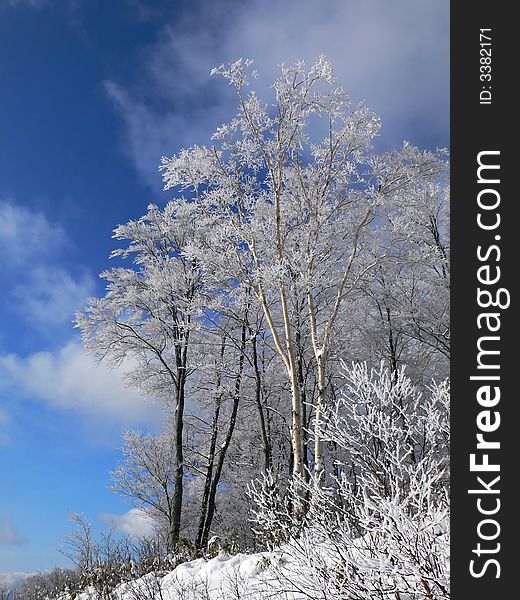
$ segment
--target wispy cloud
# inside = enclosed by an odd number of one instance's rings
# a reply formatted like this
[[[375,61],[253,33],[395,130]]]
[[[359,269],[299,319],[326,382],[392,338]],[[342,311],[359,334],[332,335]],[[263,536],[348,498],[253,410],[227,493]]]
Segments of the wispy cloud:
[[[396,0],[390,3],[386,0],[330,0],[324,8],[323,2],[290,0],[266,4],[261,0],[246,3],[224,2],[203,5],[205,9],[175,16],[163,29],[156,44],[148,49],[143,64],[136,68],[136,80],[106,82],[106,90],[125,124],[125,149],[143,178],[156,188],[161,181],[156,173],[160,155],[173,153],[183,146],[205,141],[220,122],[229,119],[234,112],[234,104],[229,102],[230,90],[221,82],[210,81],[209,72],[213,66],[243,57],[254,58],[257,69],[266,76],[258,85],[265,93],[279,62],[291,63],[300,58],[313,63],[320,54],[325,54],[334,64],[338,79],[355,100],[363,99],[383,117],[383,134],[390,145],[399,144],[402,139],[425,138],[432,145],[446,145],[448,140],[449,78],[449,0]]]
[[[3,301],[8,309],[30,324],[35,344],[41,343],[33,332],[45,333],[44,340],[52,341],[51,350],[44,349],[25,355],[5,352],[0,355],[0,379],[3,391],[13,397],[40,401],[49,407],[76,412],[96,422],[106,422],[110,425],[124,426],[138,424],[158,424],[162,410],[123,384],[121,370],[109,371],[95,363],[93,358],[85,354],[78,339],[70,339],[74,311],[81,308],[88,297],[95,294],[95,281],[87,270],[79,268],[73,273],[64,266],[62,255],[72,247],[62,229],[48,220],[44,214],[33,211],[12,201],[0,201],[0,254],[4,276],[5,295]],[[0,445],[6,446],[11,443],[6,412],[0,412]],[[61,338],[68,340],[60,345]]]
[[[0,407],[0,447],[10,446],[11,442],[11,439],[9,434],[8,429],[10,422],[10,418],[8,414],[5,410]]]
[[[88,272],[82,271],[75,277],[62,267],[52,265],[48,266],[39,265],[33,268],[25,279],[14,287],[13,294],[19,308],[32,325],[41,331],[45,332],[61,324],[72,324],[74,312],[83,306],[87,298],[93,295],[95,288],[94,278]]]
[[[11,308],[40,332],[47,332],[55,329],[59,325],[67,325],[71,324],[75,310],[82,307],[86,299],[95,292],[95,280],[86,270],[79,268],[74,274],[67,270],[60,262],[63,253],[71,248],[71,244],[61,227],[50,222],[43,213],[33,211],[26,207],[11,200],[2,200],[0,204],[0,263],[6,276],[4,287],[7,291],[7,301]]]
[[[0,545],[15,546],[20,546],[24,545],[28,543],[28,539],[20,533],[13,523],[10,519],[5,519],[0,522]]]
[[[117,531],[135,538],[145,538],[154,535],[154,525],[152,520],[145,512],[138,508],[133,508],[122,515],[118,515],[109,513],[103,513],[99,515],[99,519]]]
[[[22,357],[12,354],[0,355],[0,379],[19,395],[36,399],[53,408],[73,411],[102,421],[107,420],[111,423],[123,426],[142,423],[156,424],[162,415],[161,407],[144,398],[140,394],[124,385],[121,371],[108,371],[96,364],[92,357],[85,354],[79,342],[73,341],[54,352],[46,351],[37,352],[26,357]]]
[[[41,261],[67,246],[66,236],[62,228],[49,222],[43,213],[34,211],[16,202],[12,199],[0,200],[0,261],[6,267],[17,268],[21,265],[35,261]]]

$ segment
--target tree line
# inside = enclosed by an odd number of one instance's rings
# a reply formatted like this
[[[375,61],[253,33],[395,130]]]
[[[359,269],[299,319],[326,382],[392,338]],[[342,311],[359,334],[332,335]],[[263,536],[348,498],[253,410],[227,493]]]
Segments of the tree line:
[[[113,236],[120,246],[110,254],[115,265],[100,274],[107,284],[103,297],[92,299],[76,319],[86,349],[109,367],[123,367],[128,384],[165,407],[164,429],[158,434],[130,430],[124,434],[121,461],[112,474],[114,490],[154,519],[158,554],[204,556],[218,535],[220,547],[265,548],[291,541],[293,548],[300,548],[300,576],[316,582],[329,569],[329,577],[321,587],[337,595],[330,597],[386,597],[385,593],[419,593],[418,598],[448,597],[445,558],[447,533],[448,384],[442,382],[449,372],[449,167],[445,150],[422,150],[406,142],[397,151],[377,152],[373,147],[381,125],[379,117],[363,104],[355,104],[335,81],[332,67],[322,56],[309,70],[303,62],[281,67],[268,105],[249,86],[256,76],[250,60],[219,67],[212,74],[223,77],[236,91],[237,115],[216,130],[210,146],[195,146],[160,161],[165,189],[173,190],[174,198],[164,206],[150,205],[145,215],[115,228]],[[321,562],[315,548],[335,548],[336,567],[310,572]],[[402,571],[415,573],[415,592],[400,583],[390,573]]]

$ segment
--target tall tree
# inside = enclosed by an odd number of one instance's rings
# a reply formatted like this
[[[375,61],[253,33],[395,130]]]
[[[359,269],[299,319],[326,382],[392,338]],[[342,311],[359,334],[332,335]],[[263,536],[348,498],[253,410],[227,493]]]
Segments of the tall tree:
[[[162,162],[165,188],[191,189],[194,200],[211,224],[211,253],[201,249],[197,258],[214,272],[218,265],[238,284],[252,290],[263,311],[275,347],[285,367],[291,391],[291,435],[294,476],[305,478],[304,427],[304,408],[297,350],[304,344],[313,357],[317,391],[312,403],[314,410],[314,468],[317,474],[323,471],[324,447],[321,433],[323,410],[327,395],[327,374],[331,343],[340,315],[360,284],[389,254],[393,240],[390,227],[382,232],[387,206],[435,177],[442,168],[439,156],[405,144],[400,151],[379,155],[373,152],[371,144],[379,129],[379,118],[362,104],[354,106],[341,88],[335,87],[332,67],[323,57],[309,71],[301,61],[293,67],[282,66],[280,75],[274,82],[275,106],[271,111],[254,92],[246,94],[251,62],[241,60],[214,70],[235,86],[240,109],[234,120],[216,130],[214,147],[194,147]],[[303,309],[306,313],[304,326],[300,321]]]
[[[76,314],[76,324],[82,331],[85,347],[97,357],[111,366],[126,364],[128,368],[127,380],[151,396],[162,399],[174,408],[174,486],[172,495],[170,544],[174,546],[178,540],[180,531],[185,467],[183,438],[186,382],[193,366],[189,351],[201,312],[202,294],[204,286],[202,271],[194,260],[186,256],[185,250],[190,244],[200,243],[201,231],[198,225],[196,206],[186,201],[180,200],[169,204],[162,210],[153,205],[149,206],[147,214],[140,219],[117,227],[114,233],[116,239],[129,242],[127,246],[112,253],[112,257],[133,258],[133,268],[114,267],[100,275],[108,282],[105,297],[90,300],[85,312]]]

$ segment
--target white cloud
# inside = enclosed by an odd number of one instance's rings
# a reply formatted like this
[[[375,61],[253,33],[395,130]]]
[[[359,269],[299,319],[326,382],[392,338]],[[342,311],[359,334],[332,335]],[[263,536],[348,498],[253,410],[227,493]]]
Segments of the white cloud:
[[[23,395],[39,400],[53,408],[69,410],[101,420],[106,420],[119,425],[142,424],[155,424],[159,422],[162,413],[159,405],[154,404],[123,384],[121,371],[108,371],[101,365],[97,365],[91,357],[85,354],[79,342],[71,341],[56,352],[40,351],[23,358],[13,354],[0,356],[0,379]]]
[[[45,331],[60,324],[72,324],[74,312],[83,307],[87,298],[94,295],[95,285],[93,277],[89,273],[83,272],[76,279],[63,268],[55,266],[39,266],[31,270],[26,280],[14,287],[14,294],[18,307],[34,326],[41,330]]]
[[[122,515],[118,515],[107,513],[103,513],[99,515],[99,519],[112,527],[117,531],[135,538],[143,538],[152,536],[154,533],[154,526],[153,521],[145,512],[138,508],[133,508]]]
[[[295,0],[266,4],[261,0],[239,4],[224,2],[205,6],[203,11],[193,10],[181,18],[178,14],[163,30],[157,43],[148,50],[144,64],[137,71],[136,81],[121,83],[107,82],[106,89],[126,125],[126,149],[144,179],[156,187],[160,182],[157,167],[161,154],[173,154],[182,146],[206,141],[217,125],[233,116],[235,104],[229,104],[230,90],[223,82],[211,82],[208,73],[213,66],[243,57],[253,58],[258,69],[266,77],[258,85],[265,91],[280,62],[291,63],[300,58],[313,63],[322,52],[334,63],[338,79],[355,100],[363,99],[383,117],[383,133],[397,146],[403,138],[428,131],[432,143],[447,144],[449,123],[449,2],[445,0],[396,0],[390,3],[386,0],[330,0],[325,7],[321,1],[302,2]]]
[[[0,200],[0,261],[10,268],[16,268],[25,263],[40,262],[50,254],[54,253],[66,245],[66,237],[63,230],[59,226],[51,224],[42,213],[33,211],[11,200]]]
[[[53,330],[59,325],[71,325],[75,310],[82,308],[87,298],[93,295],[95,290],[95,280],[87,271],[79,269],[74,275],[58,263],[63,253],[71,246],[62,228],[48,221],[44,214],[32,210],[14,201],[1,200],[0,205],[0,263],[6,275],[4,281],[7,292],[8,305],[40,332],[48,332]]]
[[[0,545],[17,546],[23,545],[27,543],[27,538],[20,533],[10,519],[4,519],[0,524]]]
[[[146,184],[156,191],[162,190],[161,178],[158,168],[162,155],[172,155],[180,147],[207,143],[212,132],[225,118],[226,110],[219,94],[214,95],[214,103],[205,107],[203,111],[194,104],[190,110],[197,110],[188,120],[185,113],[172,111],[164,112],[156,112],[148,106],[145,99],[131,95],[127,89],[113,81],[106,81],[105,89],[115,108],[123,120],[125,129],[125,140],[124,151],[132,161],[138,173]],[[192,91],[201,93],[200,89],[194,87]],[[204,74],[209,80],[209,72]]]
[[[75,310],[83,308],[87,297],[95,295],[95,281],[85,269],[68,270],[61,261],[63,252],[70,245],[62,229],[48,221],[44,215],[10,201],[0,201],[0,261],[4,262],[5,303],[7,307],[28,322],[34,329],[52,339],[55,347],[59,344],[60,326],[71,328]],[[69,410],[91,417],[98,423],[102,420],[119,425],[158,423],[161,410],[136,392],[123,386],[121,371],[108,371],[102,366],[97,366],[93,358],[85,354],[79,341],[73,340],[52,351],[36,351],[26,356],[5,353],[0,356],[0,379],[4,388],[8,386],[13,395],[36,399],[53,408]],[[6,414],[0,411],[0,445],[10,445]]]

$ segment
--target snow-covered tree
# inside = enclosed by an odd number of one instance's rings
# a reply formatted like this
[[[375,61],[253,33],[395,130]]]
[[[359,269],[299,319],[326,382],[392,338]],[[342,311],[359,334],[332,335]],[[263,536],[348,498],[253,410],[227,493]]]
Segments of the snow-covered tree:
[[[128,242],[127,247],[113,251],[112,257],[133,258],[133,267],[115,267],[100,275],[108,282],[105,296],[99,299],[92,299],[83,313],[77,313],[76,322],[82,331],[85,348],[111,366],[131,365],[127,373],[128,382],[152,396],[163,400],[174,409],[175,423],[173,430],[174,462],[175,475],[172,496],[172,520],[171,543],[177,543],[180,530],[185,467],[183,438],[186,382],[194,367],[189,351],[202,310],[204,285],[202,272],[196,261],[186,256],[186,248],[199,242],[203,234],[197,220],[197,207],[186,201],[179,200],[168,205],[162,210],[152,204],[143,218],[115,228],[115,239]]]
[[[324,445],[319,430],[327,394],[328,358],[341,311],[348,311],[352,294],[375,267],[389,256],[393,241],[392,232],[385,217],[393,202],[433,180],[444,167],[437,153],[421,151],[407,144],[399,151],[377,155],[370,144],[379,131],[379,118],[363,105],[353,105],[341,88],[335,86],[332,67],[323,57],[308,71],[302,61],[292,67],[282,66],[280,75],[273,83],[275,100],[272,109],[263,104],[254,92],[246,94],[245,89],[249,82],[250,61],[240,61],[214,70],[236,88],[240,111],[231,122],[220,127],[213,137],[215,145],[184,150],[172,158],[163,158],[165,188],[188,189],[212,226],[210,244],[217,254],[201,248],[197,257],[213,271],[224,270],[227,277],[253,291],[263,311],[276,349],[285,366],[291,390],[293,473],[300,478],[305,477],[304,434],[304,411],[298,361],[298,345],[304,345],[313,357],[316,393],[313,399],[316,429],[314,433],[314,470],[319,474],[324,468]]]
[[[124,444],[122,450],[123,459],[111,474],[113,482],[113,490],[127,499],[135,506],[149,515],[151,520],[155,521],[160,529],[167,532],[165,543],[168,550],[174,550],[176,541],[171,538],[174,529],[176,516],[174,499],[176,479],[176,472],[175,447],[171,434],[167,431],[160,435],[146,434],[135,431],[127,431],[123,437]]]
[[[211,535],[249,543],[245,508],[248,482],[264,475],[249,491],[257,507],[256,528],[263,546],[288,542],[309,594],[313,597],[312,577],[326,592],[348,598],[405,593],[433,598],[445,595],[447,396],[444,384],[426,388],[432,375],[445,377],[449,343],[449,260],[446,164],[444,152],[422,151],[405,142],[399,150],[377,154],[372,145],[379,128],[379,118],[362,104],[354,105],[335,81],[330,64],[323,57],[308,70],[302,62],[282,69],[273,86],[275,104],[267,105],[246,89],[253,75],[247,60],[214,70],[236,88],[238,115],[215,132],[212,147],[195,146],[161,162],[166,189],[175,189],[178,196],[161,208],[151,204],[143,217],[116,228],[114,237],[124,245],[111,254],[117,265],[101,275],[108,282],[104,297],[93,299],[77,319],[87,349],[103,362],[126,369],[127,382],[166,405],[167,422],[161,435],[127,433],[123,460],[113,475],[116,489],[156,518],[168,541],[168,549],[177,550],[182,535],[191,549],[203,555]],[[341,374],[342,359],[359,363]]]

